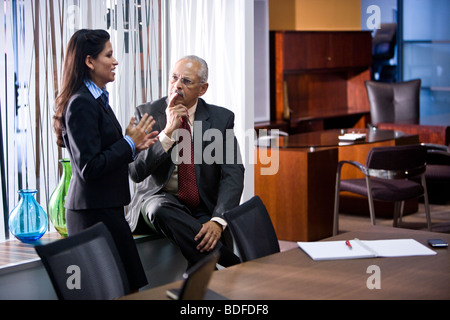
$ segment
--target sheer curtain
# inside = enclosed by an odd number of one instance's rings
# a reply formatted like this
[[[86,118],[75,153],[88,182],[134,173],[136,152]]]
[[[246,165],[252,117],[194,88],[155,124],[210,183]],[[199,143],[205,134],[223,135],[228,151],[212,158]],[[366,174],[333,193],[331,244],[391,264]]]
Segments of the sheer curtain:
[[[59,180],[60,170],[58,166],[58,159],[68,156],[65,150],[57,148],[52,123],[54,100],[58,91],[61,73],[61,67],[68,40],[75,31],[82,28],[101,28],[110,32],[115,57],[119,62],[119,71],[114,82],[108,85],[112,106],[121,124],[125,129],[136,105],[159,97],[166,82],[161,81],[161,75],[168,72],[162,70],[165,60],[161,57],[166,54],[163,46],[163,37],[165,25],[164,0],[0,0],[1,9],[0,18],[0,26],[4,29],[0,33],[0,108],[3,154],[2,163],[5,173],[0,172],[2,180],[2,196],[0,200],[4,213],[3,219],[0,219],[0,240],[5,239],[5,229],[9,213],[18,202],[17,190],[25,188],[38,189],[36,198],[46,211],[48,201]]]
[[[237,137],[246,169],[245,186],[243,200],[247,199],[254,194],[253,151],[254,101],[253,18],[253,1],[231,0],[168,0],[168,37],[169,41],[168,70],[182,56],[193,54],[200,56],[207,61],[209,68],[209,87],[207,93],[203,96],[206,101],[232,110],[235,114],[235,133]]]

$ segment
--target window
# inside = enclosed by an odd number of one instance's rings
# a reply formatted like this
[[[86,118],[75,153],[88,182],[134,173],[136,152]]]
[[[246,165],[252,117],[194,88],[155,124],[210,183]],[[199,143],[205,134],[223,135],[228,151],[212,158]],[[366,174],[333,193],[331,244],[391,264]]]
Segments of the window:
[[[420,78],[422,82],[420,97],[420,124],[437,125],[445,124],[449,116],[450,90],[450,78],[449,71],[450,65],[448,57],[450,53],[450,25],[447,20],[450,13],[450,2],[437,0],[381,0],[374,2],[370,0],[361,0],[361,28],[367,31],[367,21],[371,19],[371,13],[369,7],[374,4],[380,8],[380,23],[398,22],[397,36],[398,54],[390,63],[398,66],[397,81],[405,81]]]
[[[449,115],[450,91],[450,63],[448,58],[450,53],[450,26],[448,23],[448,17],[450,14],[450,2],[446,1],[432,0],[427,1],[415,0],[403,0],[403,64],[402,68],[404,81],[419,78],[422,80],[421,98],[421,121],[426,119],[429,124],[442,121],[442,115]]]

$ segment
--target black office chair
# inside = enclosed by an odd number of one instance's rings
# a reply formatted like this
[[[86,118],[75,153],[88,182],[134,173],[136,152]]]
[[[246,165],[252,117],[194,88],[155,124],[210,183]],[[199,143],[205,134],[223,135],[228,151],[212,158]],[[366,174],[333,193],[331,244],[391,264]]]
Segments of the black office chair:
[[[390,64],[390,60],[395,56],[397,23],[380,23],[380,29],[377,29],[373,38],[372,43],[372,79],[375,79],[375,74],[379,75],[378,81],[385,82],[396,82],[396,66]]]
[[[269,215],[264,205],[259,196],[254,196],[249,200],[237,207],[224,213],[223,216],[227,223],[239,252],[240,257],[243,262],[251,260],[275,253],[280,252],[280,248],[276,234]]]
[[[422,143],[427,149],[427,168],[425,174],[426,181],[429,192],[429,202],[437,204],[447,204],[450,200],[450,145],[447,146],[443,145],[427,143]]]
[[[184,280],[181,288],[170,289],[166,292],[169,297],[176,300],[224,300],[226,298],[208,288],[208,284],[218,262],[220,255],[219,251],[216,250],[211,253],[199,261],[186,272],[183,275]]]
[[[79,233],[45,245],[36,245],[35,249],[42,261],[50,278],[58,298],[62,300],[108,300],[118,298],[130,293],[128,281],[122,262],[111,235],[103,223],[99,223]]]
[[[375,216],[373,200],[395,202],[394,211],[394,220],[393,225],[397,227],[399,215],[401,220],[404,201],[416,198],[423,196],[428,230],[431,230],[431,223],[427,189],[425,178],[427,151],[422,145],[405,145],[403,146],[379,147],[372,148],[368,154],[365,166],[356,161],[343,160],[338,163],[336,179],[334,213],[334,218],[333,235],[338,234],[339,195],[341,191],[346,191],[368,197],[370,217],[372,225],[375,225]],[[345,179],[341,180],[341,169],[344,164],[348,164],[352,165],[358,169],[364,174],[365,178],[357,179]],[[414,177],[420,177],[420,182],[414,181]]]
[[[410,80],[410,81],[395,83],[385,83],[374,81],[366,81],[365,83],[369,101],[371,121],[371,126],[376,127],[378,123],[399,123],[418,124],[420,119],[420,95],[421,79]]]

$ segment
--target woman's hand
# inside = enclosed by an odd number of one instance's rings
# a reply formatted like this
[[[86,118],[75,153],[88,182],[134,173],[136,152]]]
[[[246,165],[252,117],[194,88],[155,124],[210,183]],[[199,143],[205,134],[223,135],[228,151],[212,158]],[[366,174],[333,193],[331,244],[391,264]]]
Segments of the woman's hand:
[[[136,126],[135,121],[135,117],[132,117],[128,126],[126,130],[126,134],[134,141],[136,147],[136,151],[139,152],[149,148],[151,146],[159,139],[157,138],[158,132],[156,131],[152,131],[153,125],[154,127],[155,122],[152,116],[149,116],[146,112],[140,121]]]

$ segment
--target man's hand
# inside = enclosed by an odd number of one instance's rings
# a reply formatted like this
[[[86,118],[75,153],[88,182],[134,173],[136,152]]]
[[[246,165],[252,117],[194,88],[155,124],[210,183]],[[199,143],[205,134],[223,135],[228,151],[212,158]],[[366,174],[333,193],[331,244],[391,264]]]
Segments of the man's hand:
[[[201,240],[197,247],[200,252],[208,252],[214,249],[217,243],[221,237],[223,229],[219,223],[212,221],[207,221],[202,227],[200,231],[193,240],[197,241]]]
[[[181,118],[188,117],[188,110],[185,105],[179,104],[175,104],[175,101],[179,95],[183,94],[181,93],[175,92],[171,97],[168,105],[166,109],[166,115],[167,121],[166,126],[163,131],[170,139],[174,131],[180,127],[181,123]]]

